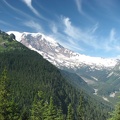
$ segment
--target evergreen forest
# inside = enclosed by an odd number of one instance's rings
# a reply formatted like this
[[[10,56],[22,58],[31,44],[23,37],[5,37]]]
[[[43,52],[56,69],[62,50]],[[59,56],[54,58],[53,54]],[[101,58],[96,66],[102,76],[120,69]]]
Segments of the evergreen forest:
[[[91,95],[85,92],[82,88],[78,89],[70,83],[68,79],[61,74],[61,71],[46,60],[40,55],[34,51],[30,50],[15,40],[15,36],[13,34],[9,35],[7,33],[0,31],[0,120],[107,120],[110,116],[109,112],[110,112],[114,109],[108,104],[98,100]],[[120,111],[118,107],[114,114],[120,114],[118,111]],[[116,119],[113,114],[114,118],[109,120],[120,120],[120,118]]]

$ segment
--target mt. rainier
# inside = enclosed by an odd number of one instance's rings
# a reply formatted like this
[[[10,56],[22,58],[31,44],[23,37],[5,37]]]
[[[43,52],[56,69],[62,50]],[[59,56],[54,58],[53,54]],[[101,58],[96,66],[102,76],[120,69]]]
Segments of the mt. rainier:
[[[13,33],[16,37],[17,41],[21,42],[23,44],[27,47],[37,52],[50,62],[59,68],[65,70],[69,72],[72,72],[78,75],[78,77],[80,77],[91,87],[96,91],[98,92],[94,94],[101,97],[102,98],[107,98],[108,101],[114,102],[114,98],[109,97],[112,93],[119,92],[120,84],[119,82],[120,78],[120,74],[119,76],[120,70],[117,68],[120,68],[120,64],[119,60],[115,59],[109,59],[97,57],[92,57],[77,53],[74,52],[66,48],[65,48],[52,38],[49,37],[41,33],[32,33],[24,32],[22,33],[14,31],[9,31],[8,34],[9,34]],[[118,97],[116,96],[115,96],[116,98]]]
[[[16,37],[17,41],[21,42],[23,44],[27,47],[31,49],[32,50],[36,51],[43,56],[43,57],[56,66],[60,68],[70,68],[74,69],[79,68],[85,66],[90,66],[91,69],[100,69],[107,68],[111,69],[112,68],[117,64],[117,60],[113,59],[106,59],[98,57],[92,57],[84,55],[77,53],[74,52],[70,50],[65,48],[58,43],[53,39],[41,33],[32,33],[24,32],[22,33],[14,31],[9,31],[8,34],[13,33]]]

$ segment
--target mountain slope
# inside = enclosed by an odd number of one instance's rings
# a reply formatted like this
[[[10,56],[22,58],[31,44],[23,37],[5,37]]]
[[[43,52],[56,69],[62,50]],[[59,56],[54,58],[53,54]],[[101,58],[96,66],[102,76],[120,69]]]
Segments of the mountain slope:
[[[79,104],[79,97],[81,96],[80,92],[70,85],[66,79],[62,77],[61,72],[54,66],[47,61],[41,56],[37,53],[27,48],[20,43],[12,39],[9,42],[9,36],[6,34],[0,33],[0,74],[3,70],[5,66],[8,72],[8,77],[10,81],[9,86],[9,90],[11,94],[10,97],[19,107],[19,116],[23,119],[28,119],[30,115],[30,109],[32,105],[34,98],[38,91],[43,91],[44,93],[45,100],[49,103],[49,98],[52,96],[54,99],[54,103],[59,109],[60,105],[61,105],[63,112],[63,113],[66,117],[67,112],[67,108],[68,104],[72,103],[74,110],[74,116],[78,115],[77,114],[77,107]],[[109,106],[97,101],[96,100],[85,93],[83,93],[84,110],[86,119],[90,118],[91,119],[104,120],[106,119],[111,108]],[[91,113],[92,110],[92,115]]]
[[[69,83],[77,89],[79,90],[83,90],[86,91],[86,92],[91,94],[94,93],[94,89],[92,87],[88,86],[88,85],[81,77],[74,73],[72,73],[65,71],[61,70],[61,73],[63,77],[67,80],[68,80]]]
[[[16,35],[16,39],[27,47],[37,52],[54,65],[61,69],[71,72],[75,73],[76,74],[84,80],[89,86],[98,91],[96,95],[98,95],[102,97],[102,99],[104,95],[108,95],[106,96],[109,97],[109,95],[115,92],[120,86],[118,83],[117,88],[115,84],[118,82],[114,82],[118,79],[119,79],[119,76],[113,75],[111,76],[110,74],[114,71],[112,71],[114,68],[119,62],[119,60],[113,59],[108,59],[97,57],[92,57],[76,53],[72,51],[65,48],[58,43],[53,39],[41,33],[32,33],[24,32],[22,33],[14,31],[11,31],[7,34],[13,33]],[[112,86],[106,81],[111,81]],[[112,103],[114,102],[109,101]]]
[[[81,67],[84,66],[90,66],[91,69],[95,69],[110,68],[114,67],[117,63],[117,60],[110,59],[106,59],[98,57],[93,57],[87,56],[77,53],[74,52],[65,48],[58,43],[53,39],[49,37],[44,35],[41,33],[29,33],[27,32],[21,33],[13,31],[9,31],[8,34],[13,33],[17,36],[17,40],[19,41],[26,46],[31,49],[38,51],[42,56],[55,65],[61,68],[63,67],[76,69]]]
[[[120,63],[118,63],[111,71],[105,78],[105,81],[102,87],[98,90],[98,94],[106,96],[108,99],[109,100],[113,102],[111,103],[115,103],[118,102],[119,99],[118,98],[120,90]]]

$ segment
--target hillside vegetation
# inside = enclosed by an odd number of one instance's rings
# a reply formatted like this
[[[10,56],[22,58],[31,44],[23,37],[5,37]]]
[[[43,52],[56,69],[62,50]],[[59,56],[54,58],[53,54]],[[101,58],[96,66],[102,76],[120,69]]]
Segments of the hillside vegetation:
[[[27,48],[20,43],[16,41],[14,35],[8,35],[0,30],[0,74],[1,72],[0,79],[0,119],[3,120],[106,120],[109,116],[108,112],[111,111],[111,107],[100,102],[96,100],[90,96],[80,89],[78,90],[68,82],[69,80],[63,77],[58,69],[47,61],[41,56],[37,53]]]

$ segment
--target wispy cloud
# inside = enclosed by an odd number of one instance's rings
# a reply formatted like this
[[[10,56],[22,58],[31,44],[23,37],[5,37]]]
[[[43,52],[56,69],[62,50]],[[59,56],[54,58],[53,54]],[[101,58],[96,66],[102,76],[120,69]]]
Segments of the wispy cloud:
[[[69,18],[64,17],[63,19],[62,17],[62,19],[64,26],[64,31],[66,34],[66,35],[70,36],[73,40],[74,42],[74,40],[78,42],[83,42],[85,44],[90,45],[96,48],[97,47],[99,47],[96,42],[95,40],[95,36],[91,34],[94,32],[90,32],[92,33],[83,30],[75,26],[73,26]]]
[[[56,39],[57,39],[58,43],[59,42],[66,47],[75,51],[84,51],[83,47],[81,45],[80,47],[80,42],[81,42],[87,45],[90,45],[91,42],[93,42],[93,44],[91,44],[91,46],[96,46],[98,47],[96,43],[92,41],[95,40],[92,38],[94,37],[87,34],[89,33],[86,33],[79,28],[76,27],[72,25],[72,21],[71,23],[70,18],[61,16],[60,19],[59,23],[52,23],[50,26],[52,32],[51,36]],[[95,29],[94,27],[93,29]]]
[[[0,24],[8,26],[13,27],[12,25],[7,22],[6,22],[2,20],[0,20]]]
[[[38,16],[40,16],[40,15],[36,9],[32,6],[32,0],[22,0],[33,12],[34,13]]]
[[[94,19],[83,11],[83,0],[75,0],[75,3],[77,7],[78,12],[90,21],[92,22],[96,21]]]
[[[2,20],[0,20],[0,23],[6,25],[11,25],[6,22]]]
[[[91,32],[94,33],[95,33],[99,26],[99,24],[97,23],[92,27]]]
[[[50,27],[53,33],[56,34],[58,31],[58,29],[55,23],[53,21],[51,24],[50,22]]]
[[[38,20],[34,17],[30,15],[29,15],[21,10],[18,9],[10,4],[5,0],[3,2],[10,8],[13,10],[19,15],[24,16],[21,18],[25,18],[23,19],[19,18],[15,16],[13,17],[16,19],[20,21],[21,21],[22,25],[24,25],[30,28],[34,28],[32,29],[35,30],[37,32],[42,32],[43,30],[41,26],[41,25],[36,22],[34,22]],[[7,23],[3,21],[0,21],[2,23],[7,25]],[[29,3],[29,0],[28,1]]]
[[[18,9],[10,4],[5,0],[2,1],[10,8],[15,11],[18,15],[22,15],[24,18],[25,20],[25,18],[32,19],[36,19],[31,16],[27,14],[21,10]],[[14,15],[14,17],[15,17],[15,16]]]
[[[97,29],[99,32],[99,23],[97,23],[91,27],[88,27],[87,30],[79,27],[74,26],[71,21],[70,18],[61,16],[59,23],[57,23],[51,24],[52,35],[51,36],[61,42],[61,44],[68,48],[73,49],[71,50],[82,52],[87,50],[91,48],[93,49],[91,50],[107,52],[113,51],[120,52],[120,41],[119,43],[120,38],[117,35],[117,33],[115,29],[111,29],[107,36],[102,36],[96,33]]]
[[[25,21],[25,17],[26,19],[30,19],[35,20],[36,18],[28,14],[23,11],[21,10],[23,9],[19,9],[14,6],[13,6],[10,4],[5,0],[2,1],[10,8],[15,11],[18,15],[22,15]],[[31,9],[33,8],[33,10],[32,11],[40,18],[47,21],[49,20],[45,18],[41,15],[40,16],[40,12],[39,14],[33,7],[29,9]],[[21,0],[27,5],[29,5],[30,4],[31,7],[33,5],[31,4],[29,3],[32,3],[32,0]],[[26,2],[25,3],[25,1],[26,1]],[[36,12],[35,13],[35,11],[36,11]]]
[[[80,30],[79,30],[73,26],[72,27],[71,22],[69,18],[67,17],[68,18],[63,17],[62,20],[64,27],[64,32],[69,36],[73,38],[79,38],[79,34],[78,34]]]
[[[80,43],[81,42],[88,46],[90,46],[97,50],[101,50],[100,49],[104,51],[108,51],[115,50],[120,52],[120,38],[117,34],[117,33],[115,29],[111,29],[109,34],[110,35],[101,37],[100,35],[94,34],[95,32],[98,28],[98,23],[94,25],[90,33],[90,29],[89,32],[81,29],[77,27],[73,26],[69,18],[65,18],[64,17],[63,22],[65,26],[64,30],[66,34],[72,38],[73,42],[77,42],[76,41]]]
[[[120,37],[118,37],[117,32],[116,33],[115,29],[111,29],[108,37],[105,38],[105,41],[103,45],[105,50],[108,51],[114,50],[116,52],[120,52],[120,44],[119,40],[120,42]]]
[[[33,13],[42,19],[46,19],[32,6],[32,0],[22,0],[32,11]]]
[[[77,8],[79,12],[79,13],[84,14],[84,13],[82,9],[82,0],[75,0]]]
[[[38,23],[32,20],[28,21],[27,21],[23,23],[24,25],[35,30],[37,32],[44,32],[44,31],[41,25]]]
[[[110,41],[111,42],[117,41],[116,40],[115,36],[116,34],[115,29],[111,29],[110,34],[110,39],[109,37]]]

